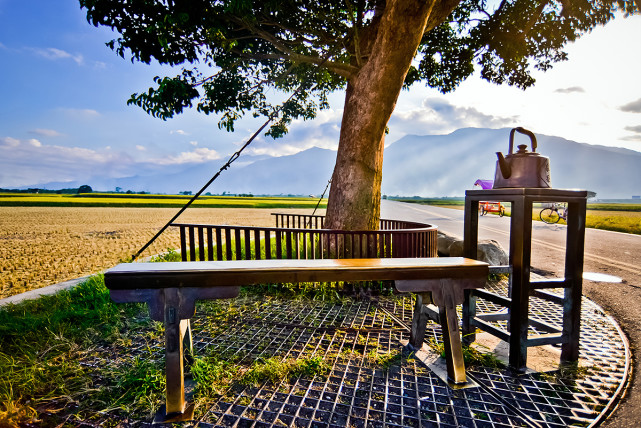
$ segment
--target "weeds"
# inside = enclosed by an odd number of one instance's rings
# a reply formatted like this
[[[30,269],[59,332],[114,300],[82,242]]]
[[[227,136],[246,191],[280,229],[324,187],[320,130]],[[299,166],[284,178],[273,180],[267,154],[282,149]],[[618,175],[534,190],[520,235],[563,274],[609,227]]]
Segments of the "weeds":
[[[375,348],[368,354],[368,359],[374,364],[388,371],[392,366],[401,364],[405,356],[404,356],[402,351],[392,352],[388,352],[383,354],[379,354]],[[413,357],[413,354],[409,354],[405,359],[409,359]]]
[[[274,357],[255,362],[250,367],[240,378],[240,382],[244,384],[257,386],[265,382],[269,382],[274,384],[282,380],[288,380],[303,376],[308,377],[318,376],[324,377],[329,374],[330,368],[328,364],[319,356],[295,359],[281,359]]]
[[[150,261],[153,262],[178,262],[182,261],[181,254],[176,251],[175,249],[170,247],[167,251],[161,254],[152,257]]]
[[[488,368],[504,368],[505,364],[500,360],[486,347],[477,344],[473,347],[464,345],[462,348],[463,357],[465,366],[468,367],[480,366]],[[435,338],[430,338],[427,343],[431,349],[445,359],[445,352],[443,343],[438,343]],[[489,352],[485,352],[476,348],[481,348]]]
[[[119,364],[114,367],[105,368],[103,374],[112,379],[111,385],[102,388],[96,400],[107,403],[110,408],[119,408],[130,414],[133,410],[148,412],[152,416],[164,400],[165,384],[164,362],[154,359],[152,355],[146,355],[141,358],[137,357],[123,364]]]
[[[102,276],[98,275],[72,289],[15,305],[9,305],[0,309],[0,414],[4,419],[3,424],[16,424],[32,417],[33,409],[39,403],[57,397],[65,396],[69,400],[74,400],[92,387],[94,380],[89,370],[80,364],[81,359],[88,354],[96,343],[109,343],[122,337],[120,330],[127,324],[124,320],[140,313],[142,305],[116,305],[111,302]]]
[[[207,357],[196,357],[191,367],[191,372],[193,379],[197,384],[197,392],[199,396],[210,396],[216,394],[221,394],[228,388],[239,373],[239,367],[215,355],[211,355]]]
[[[37,411],[28,405],[20,405],[13,401],[8,401],[0,404],[0,426],[10,428],[19,428],[19,422],[25,421],[30,421],[35,422],[37,418]]]

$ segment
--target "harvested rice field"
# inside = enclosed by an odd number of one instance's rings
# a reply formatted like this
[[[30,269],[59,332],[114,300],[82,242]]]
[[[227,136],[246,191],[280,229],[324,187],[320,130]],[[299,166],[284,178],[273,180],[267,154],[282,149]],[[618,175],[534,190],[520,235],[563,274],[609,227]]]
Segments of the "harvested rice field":
[[[87,208],[65,207],[0,207],[0,299],[20,293],[104,270],[131,256],[140,248],[178,211],[174,208]],[[193,223],[262,226],[274,226],[274,220],[271,215],[272,211],[284,212],[309,213],[313,210],[289,209],[270,210],[266,209],[238,208],[234,209],[198,208],[188,210],[178,218],[176,222]],[[142,254],[140,258],[164,252],[169,248],[179,248],[179,230],[170,227]]]

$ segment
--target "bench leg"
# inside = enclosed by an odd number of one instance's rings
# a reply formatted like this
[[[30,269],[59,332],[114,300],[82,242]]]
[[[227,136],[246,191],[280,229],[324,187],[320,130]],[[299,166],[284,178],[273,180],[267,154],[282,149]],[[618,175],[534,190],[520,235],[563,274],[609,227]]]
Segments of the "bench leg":
[[[456,311],[456,307],[447,307],[443,306],[439,308],[442,333],[448,377],[449,380],[456,384],[463,384],[467,382],[466,378],[465,369],[462,351],[462,345],[458,325],[458,321]]]
[[[183,341],[182,330],[179,325],[186,320],[173,322],[165,326],[166,332],[166,410],[167,414],[176,413],[182,413],[185,407],[184,390]]]
[[[413,315],[410,343],[415,349],[421,349],[425,333],[427,320],[437,318],[431,316],[428,308],[424,306],[432,303],[438,306],[438,321],[441,326],[448,380],[455,384],[459,385],[467,383],[462,348],[462,342],[459,329],[456,305],[464,302],[464,285],[470,285],[458,280],[443,279],[439,280],[416,280],[396,281],[396,286],[400,291],[415,292],[417,297]]]
[[[431,299],[424,299],[424,294],[416,294],[416,301],[412,321],[409,343],[415,348],[420,350],[423,344],[428,319],[429,319],[427,314],[423,309],[423,305],[431,303]]]
[[[184,358],[183,345],[186,338],[185,334],[191,335],[189,319],[180,319],[180,301],[177,289],[165,289],[165,323],[166,383],[166,404],[158,413],[154,422],[172,422],[193,419],[193,405],[186,406],[184,388]]]

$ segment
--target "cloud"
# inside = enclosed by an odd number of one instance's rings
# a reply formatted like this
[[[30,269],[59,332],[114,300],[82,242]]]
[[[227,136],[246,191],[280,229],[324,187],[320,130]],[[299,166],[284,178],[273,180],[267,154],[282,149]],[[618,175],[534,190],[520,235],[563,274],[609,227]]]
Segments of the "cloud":
[[[619,107],[619,110],[626,112],[637,113],[641,113],[641,98],[639,98],[639,99],[626,104]]]
[[[158,158],[148,161],[154,164],[161,165],[171,165],[191,163],[202,163],[207,161],[219,159],[222,156],[215,150],[202,147],[188,152],[182,152],[175,156],[170,156],[163,158]]]
[[[560,88],[554,91],[556,93],[561,93],[565,94],[572,93],[584,93],[585,91],[582,87],[576,86],[571,86],[573,87],[564,88]]]
[[[289,133],[283,138],[274,140],[270,137],[260,136],[250,145],[246,152],[255,155],[281,156],[294,154],[307,149],[314,147],[336,150],[338,146],[342,114],[342,110],[326,110],[319,112],[317,118],[312,121],[296,120],[289,126]],[[247,140],[239,141],[241,145]],[[248,135],[252,132],[248,130]]]
[[[631,135],[633,136],[628,136],[620,138],[620,140],[624,141],[637,142],[641,142],[641,135]]]
[[[98,170],[107,176],[133,175],[134,167],[134,162],[127,154],[119,153],[113,153],[107,150],[98,151],[79,147],[68,147],[56,145],[46,145],[35,139],[27,139],[23,140],[10,137],[0,138],[0,159],[2,159],[2,181],[0,187],[20,186],[57,181],[70,181],[76,179],[83,179],[94,176]]]
[[[636,125],[638,126],[626,126],[624,129],[628,131],[641,134],[641,125]]]
[[[30,48],[35,54],[46,59],[52,60],[71,59],[79,65],[84,65],[84,59],[81,54],[72,54],[63,50],[55,48]]]
[[[426,98],[423,102],[421,108],[412,110],[395,112],[392,116],[388,125],[394,136],[399,138],[407,134],[423,135],[427,134],[448,133],[460,128],[471,127],[499,128],[512,125],[518,120],[518,116],[503,117],[485,114],[472,107],[466,107],[456,106],[441,98]]]
[[[186,167],[221,158],[216,150],[200,147],[174,155],[155,158],[147,154],[148,150],[126,152],[113,150],[109,147],[97,150],[80,147],[71,147],[45,144],[36,139],[21,139],[8,136],[0,138],[0,162],[2,173],[0,177],[0,187],[17,187],[56,182],[85,181],[95,176],[101,181],[122,177],[143,176],[177,171],[174,167]],[[136,148],[145,148],[139,144]]]
[[[183,130],[179,130],[181,129],[177,130],[172,130],[171,129],[170,134],[189,135],[189,133],[188,133]]]
[[[40,128],[29,131],[30,133],[45,137],[59,137],[65,135],[55,130],[47,129],[38,129]]]
[[[144,146],[140,145],[136,145],[135,148],[139,151],[144,151],[147,149]]]
[[[190,141],[189,144],[193,146],[197,146],[198,145],[198,141]]]
[[[10,137],[2,137],[4,138],[0,138],[0,143],[1,143],[0,147],[16,147],[20,145],[20,140]]]

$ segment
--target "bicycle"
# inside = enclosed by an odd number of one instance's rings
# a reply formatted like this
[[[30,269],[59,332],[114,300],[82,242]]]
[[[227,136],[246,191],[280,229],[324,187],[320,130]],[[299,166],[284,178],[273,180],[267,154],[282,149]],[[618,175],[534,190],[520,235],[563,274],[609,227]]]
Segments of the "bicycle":
[[[554,203],[551,207],[543,208],[540,212],[539,216],[542,221],[548,224],[554,224],[558,223],[562,219],[567,221],[567,215],[568,209],[566,204],[560,204]]]

